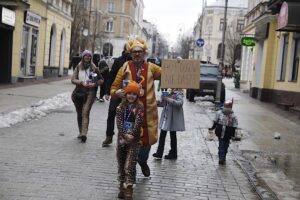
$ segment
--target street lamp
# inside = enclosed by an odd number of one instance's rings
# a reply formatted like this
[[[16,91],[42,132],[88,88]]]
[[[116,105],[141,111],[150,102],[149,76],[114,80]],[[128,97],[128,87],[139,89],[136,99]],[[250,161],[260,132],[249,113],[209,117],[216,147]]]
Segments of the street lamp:
[[[225,33],[227,25],[227,16],[228,0],[225,0],[225,4],[224,19],[224,23],[222,35],[222,44],[221,53],[221,57],[219,65],[218,79],[217,86],[216,97],[215,102],[216,104],[220,104],[221,91],[222,83],[222,77],[221,72],[224,65],[224,61],[225,43]]]

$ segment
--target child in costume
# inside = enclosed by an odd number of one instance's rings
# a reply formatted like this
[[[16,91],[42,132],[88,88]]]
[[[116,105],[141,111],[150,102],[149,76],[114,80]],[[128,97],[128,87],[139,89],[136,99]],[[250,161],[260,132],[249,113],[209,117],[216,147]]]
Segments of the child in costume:
[[[185,131],[185,127],[183,107],[183,101],[184,95],[182,90],[174,89],[173,89],[170,94],[167,95],[162,97],[162,102],[158,103],[163,105],[163,108],[160,119],[159,127],[161,130],[160,134],[158,147],[156,153],[152,154],[154,158],[161,159],[163,154],[165,142],[166,135],[169,130],[170,134],[170,140],[171,150],[170,150],[168,155],[165,155],[164,159],[177,159],[177,142],[176,131]],[[164,94],[167,91],[163,91]]]
[[[218,138],[219,142],[218,152],[219,160],[219,164],[224,165],[226,162],[226,156],[230,142],[231,137],[235,137],[235,131],[238,125],[238,121],[236,116],[232,110],[233,100],[228,100],[226,101],[225,101],[223,110],[218,111],[213,122],[213,126],[208,130],[210,131],[215,130],[215,133]]]
[[[128,200],[131,200],[133,195],[133,186],[136,181],[136,168],[138,152],[139,152],[140,143],[139,143],[142,132],[142,127],[144,116],[144,108],[142,103],[138,99],[140,92],[140,85],[133,81],[129,81],[124,91],[125,97],[116,110],[118,134],[117,147],[118,174],[119,184],[120,182],[118,198],[124,198]]]

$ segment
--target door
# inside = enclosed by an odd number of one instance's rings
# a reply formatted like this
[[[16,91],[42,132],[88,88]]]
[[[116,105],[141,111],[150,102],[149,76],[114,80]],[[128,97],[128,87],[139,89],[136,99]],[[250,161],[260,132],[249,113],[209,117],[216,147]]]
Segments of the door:
[[[0,42],[1,46],[0,51],[0,83],[11,83],[12,55],[13,31],[8,29],[0,28]]]

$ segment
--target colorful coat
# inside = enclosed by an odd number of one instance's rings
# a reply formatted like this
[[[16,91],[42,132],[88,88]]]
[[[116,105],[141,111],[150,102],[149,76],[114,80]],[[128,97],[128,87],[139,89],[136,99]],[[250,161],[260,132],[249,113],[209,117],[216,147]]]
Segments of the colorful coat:
[[[151,145],[156,143],[158,136],[157,132],[158,126],[158,114],[156,98],[155,93],[155,89],[154,80],[159,80],[161,75],[161,68],[153,63],[144,62],[142,68],[140,75],[144,77],[144,82],[143,80],[142,87],[143,93],[141,97],[139,97],[140,101],[144,104],[144,116],[143,131],[143,135],[141,139],[143,145]],[[115,98],[115,92],[119,89],[121,89],[123,84],[123,80],[133,80],[139,82],[137,79],[137,75],[140,69],[136,69],[132,61],[128,61],[121,67],[111,87],[111,96]]]

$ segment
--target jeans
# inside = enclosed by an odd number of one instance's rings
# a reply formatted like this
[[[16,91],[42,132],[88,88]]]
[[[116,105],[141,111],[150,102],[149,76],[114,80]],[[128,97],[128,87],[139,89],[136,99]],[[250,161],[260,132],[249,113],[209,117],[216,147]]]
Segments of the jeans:
[[[218,150],[219,149],[218,153],[220,161],[221,160],[226,160],[226,156],[228,149],[230,141],[229,139],[223,139],[219,137],[219,146]]]
[[[151,145],[144,145],[146,146],[141,146],[139,150],[138,157],[138,162],[147,162],[151,148]]]

